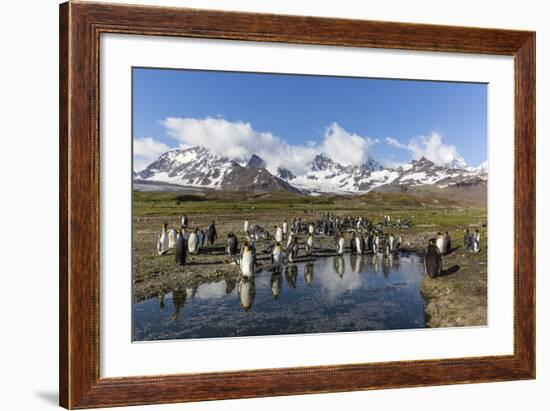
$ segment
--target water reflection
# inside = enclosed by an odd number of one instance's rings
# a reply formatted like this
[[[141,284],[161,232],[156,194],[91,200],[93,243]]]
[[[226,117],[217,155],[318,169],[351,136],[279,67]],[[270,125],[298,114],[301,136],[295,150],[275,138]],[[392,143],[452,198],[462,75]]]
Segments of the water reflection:
[[[281,292],[282,284],[282,276],[279,271],[275,271],[272,275],[270,280],[271,290],[274,299],[277,300],[279,297]]]
[[[344,257],[342,256],[334,256],[333,259],[333,265],[334,271],[338,276],[343,277],[343,276],[345,272],[345,264]]]
[[[239,283],[239,287],[238,291],[240,304],[242,308],[246,311],[251,309],[255,299],[256,294],[256,290],[255,281],[254,277],[243,277]]]
[[[133,304],[133,340],[152,340],[176,338],[199,338],[256,335],[267,335],[320,332],[336,332],[358,330],[397,329],[425,327],[424,312],[424,302],[418,289],[422,278],[422,261],[415,254],[394,256],[352,254],[298,262],[285,266],[281,272],[264,271],[251,278],[227,278],[176,288],[170,294],[159,293],[153,298]],[[164,308],[170,303],[174,310],[166,312]]]
[[[288,265],[287,265],[284,272],[287,283],[291,288],[296,288],[297,285],[298,269],[296,264],[290,264]]]
[[[310,287],[313,281],[314,270],[314,266],[313,262],[309,262],[305,264],[304,271],[304,277],[305,283]]]
[[[186,289],[177,289],[173,291],[172,296],[172,301],[174,308],[174,310],[172,316],[172,320],[177,320],[180,312],[185,303],[187,297],[187,293]]]

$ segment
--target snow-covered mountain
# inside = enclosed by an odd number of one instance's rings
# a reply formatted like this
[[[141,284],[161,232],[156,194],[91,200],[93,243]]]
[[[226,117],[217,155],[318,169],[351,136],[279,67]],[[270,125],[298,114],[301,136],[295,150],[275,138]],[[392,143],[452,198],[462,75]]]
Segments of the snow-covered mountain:
[[[146,182],[167,183],[185,186],[206,188],[229,191],[244,191],[267,192],[281,190],[299,193],[299,191],[283,180],[273,175],[265,169],[265,163],[260,157],[253,155],[248,161],[240,162],[212,154],[208,149],[201,147],[193,147],[186,149],[168,151],[162,155],[154,162],[137,174],[134,180]]]
[[[173,150],[162,155],[145,169],[134,175],[134,180],[152,183],[167,183],[185,186],[209,188],[217,190],[267,192],[280,190],[313,194],[318,193],[363,193],[374,190],[402,189],[430,185],[442,188],[455,185],[474,184],[487,181],[487,162],[475,168],[467,165],[463,159],[458,159],[447,165],[437,165],[424,157],[395,168],[386,168],[372,159],[359,166],[347,166],[340,164],[323,154],[317,155],[309,166],[307,173],[296,176],[289,170],[280,167],[275,175],[269,172],[263,159],[254,154],[250,158],[237,161],[214,155],[204,147],[195,147],[187,149]]]

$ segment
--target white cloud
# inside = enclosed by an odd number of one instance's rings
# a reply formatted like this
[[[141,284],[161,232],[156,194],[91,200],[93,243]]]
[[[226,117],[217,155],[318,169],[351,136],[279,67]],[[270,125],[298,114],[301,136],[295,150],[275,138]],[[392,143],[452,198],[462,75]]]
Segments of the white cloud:
[[[133,142],[133,157],[134,161],[133,166],[135,172],[142,171],[145,167],[154,161],[161,155],[171,149],[170,147],[165,144],[155,140],[150,137],[146,137],[142,138],[136,138]]]
[[[409,150],[413,159],[418,160],[423,157],[424,157],[438,165],[458,164],[465,165],[465,162],[458,152],[458,150],[455,146],[443,143],[443,137],[440,133],[432,132],[427,136],[422,136],[412,139],[406,144],[401,143],[394,138],[386,137],[385,141],[389,144],[397,148]]]
[[[341,127],[337,123],[333,123],[325,130],[324,140],[320,148],[328,157],[337,162],[344,165],[359,165],[364,163],[368,160],[371,147],[378,142],[378,140],[360,136],[354,133],[350,133]]]
[[[268,171],[275,172],[279,166],[288,169],[297,175],[303,174],[309,170],[311,162],[317,154],[324,153],[336,161],[346,165],[358,165],[368,160],[368,152],[376,140],[350,133],[335,123],[331,124],[325,131],[323,143],[317,145],[308,140],[307,145],[291,145],[269,132],[261,132],[254,130],[250,123],[239,121],[229,121],[223,118],[216,118],[208,117],[204,119],[168,117],[162,123],[167,131],[168,135],[179,141],[181,147],[202,146],[207,148],[215,154],[237,160],[247,160],[253,153],[265,160]]]

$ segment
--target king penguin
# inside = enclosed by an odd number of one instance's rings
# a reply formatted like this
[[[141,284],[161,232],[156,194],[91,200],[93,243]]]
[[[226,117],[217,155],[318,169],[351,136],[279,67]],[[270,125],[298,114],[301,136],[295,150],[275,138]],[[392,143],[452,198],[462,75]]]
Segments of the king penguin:
[[[313,248],[314,240],[313,234],[309,233],[311,234],[308,234],[308,239],[307,237],[305,249],[306,255],[310,256],[313,252]]]
[[[240,267],[243,277],[252,277],[254,274],[254,255],[253,250],[249,243],[245,243],[242,250],[240,260]]]
[[[181,229],[178,229],[177,241],[175,247],[175,260],[177,265],[181,266],[185,265],[187,257],[188,249],[187,242],[181,233]]]
[[[338,255],[343,255],[345,252],[345,241],[344,236],[345,235],[341,234],[338,240],[337,245],[337,250],[336,250]]]
[[[157,239],[157,250],[159,255],[163,255],[167,253],[169,249],[169,238],[167,230],[167,223],[163,223],[163,228],[161,232],[158,236]]]
[[[283,248],[280,243],[276,243],[275,247],[273,249],[271,259],[272,266],[274,270],[280,270],[283,261],[284,255]]]
[[[441,258],[441,254],[439,249],[436,245],[435,239],[430,239],[428,247],[426,249],[424,263],[425,273],[428,277],[433,278],[438,277],[441,273],[442,265]]]

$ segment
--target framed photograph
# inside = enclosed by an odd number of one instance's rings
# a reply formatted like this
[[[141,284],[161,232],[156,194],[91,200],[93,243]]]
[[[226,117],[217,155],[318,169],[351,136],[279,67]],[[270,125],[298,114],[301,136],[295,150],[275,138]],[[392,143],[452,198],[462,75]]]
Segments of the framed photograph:
[[[528,379],[535,378],[535,32],[138,6],[70,2],[60,5],[60,404],[69,409]]]

